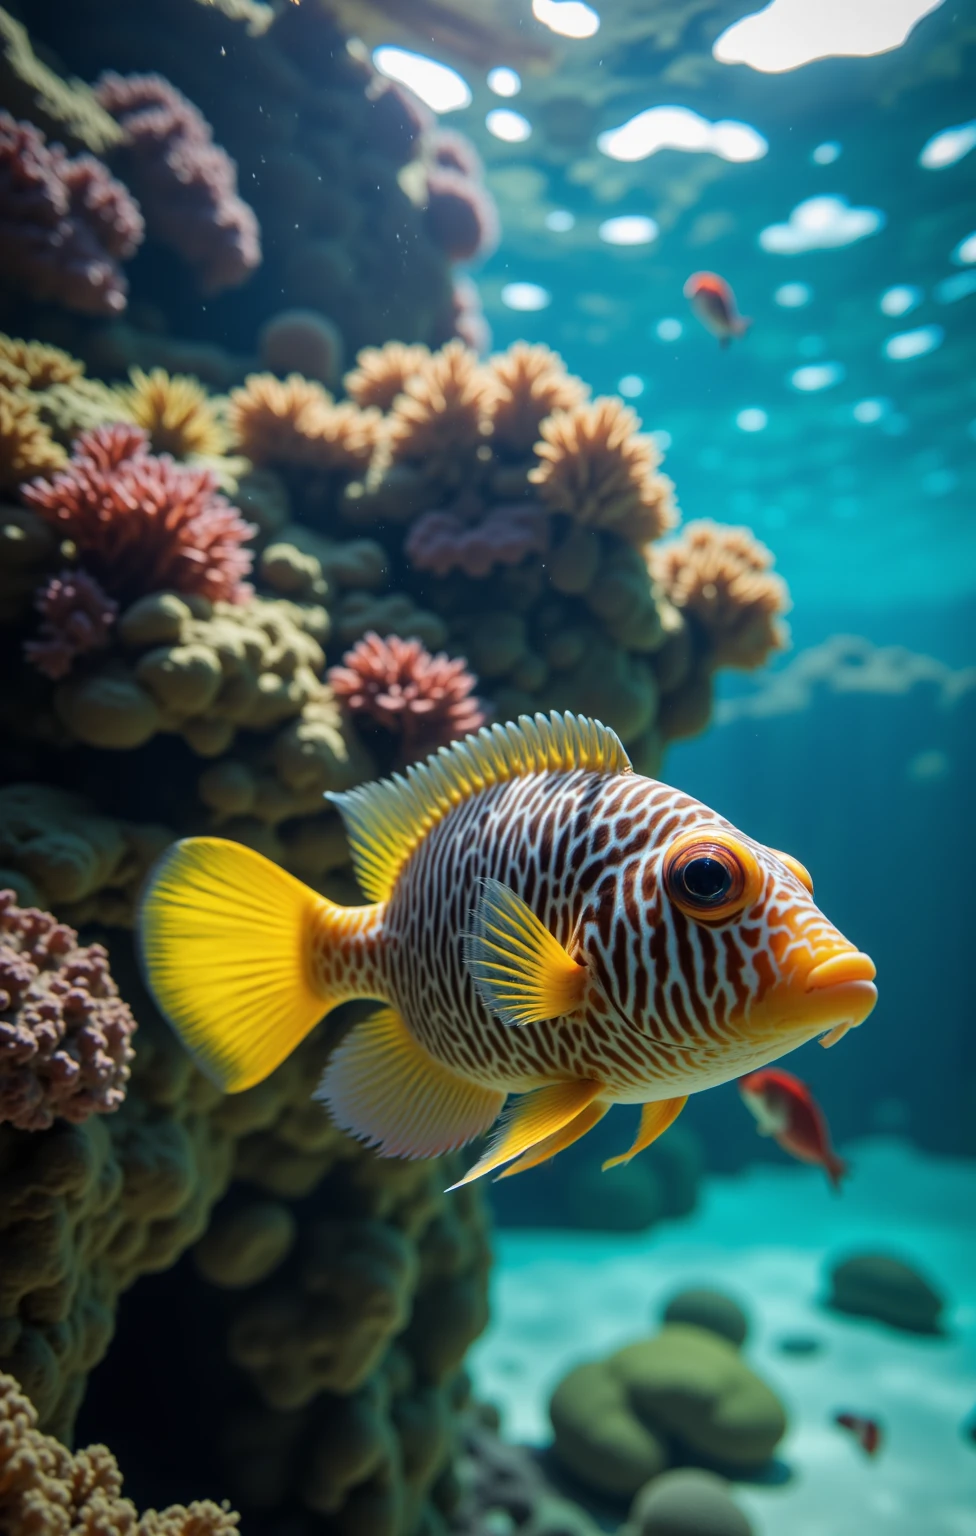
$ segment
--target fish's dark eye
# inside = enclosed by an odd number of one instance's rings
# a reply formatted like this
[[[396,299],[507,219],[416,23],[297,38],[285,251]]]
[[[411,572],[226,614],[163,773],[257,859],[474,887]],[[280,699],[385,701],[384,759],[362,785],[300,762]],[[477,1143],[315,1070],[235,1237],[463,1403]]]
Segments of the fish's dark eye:
[[[723,901],[728,894],[732,884],[732,874],[723,861],[704,855],[690,860],[681,867],[679,877],[684,894],[693,901],[709,904],[714,904]]]
[[[755,900],[762,886],[762,876],[757,860],[749,848],[732,834],[723,831],[707,834],[700,831],[681,834],[670,847],[665,857],[663,869],[664,884],[669,898],[687,916],[703,921],[719,921],[741,911]]]

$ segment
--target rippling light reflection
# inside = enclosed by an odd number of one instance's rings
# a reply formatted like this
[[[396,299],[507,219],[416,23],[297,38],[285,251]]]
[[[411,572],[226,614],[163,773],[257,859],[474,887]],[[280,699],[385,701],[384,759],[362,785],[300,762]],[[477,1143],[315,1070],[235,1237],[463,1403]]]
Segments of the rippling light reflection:
[[[838,248],[855,242],[880,230],[885,225],[885,215],[881,210],[872,208],[851,208],[844,197],[820,196],[805,200],[795,207],[786,223],[768,226],[759,233],[759,244],[770,253],[793,255],[816,249]]]
[[[941,169],[956,163],[967,155],[976,145],[976,120],[967,123],[948,128],[929,139],[919,155],[919,164],[926,169]]]
[[[641,215],[622,215],[604,221],[599,227],[599,237],[608,244],[624,246],[642,245],[651,243],[657,238],[659,231],[658,225],[652,218]]]
[[[528,139],[532,133],[531,123],[521,114],[507,108],[496,108],[487,113],[485,121],[488,131],[499,140],[510,143],[520,143]]]
[[[938,283],[934,290],[934,297],[939,304],[947,304],[954,303],[976,292],[976,272],[968,271],[951,275]]]
[[[569,210],[553,210],[545,216],[545,227],[555,233],[566,233],[574,228],[576,221],[575,217]]]
[[[883,398],[867,398],[855,403],[852,409],[852,414],[855,420],[862,424],[873,424],[881,420],[890,411],[890,402]]]
[[[730,162],[745,162],[760,159],[769,151],[767,141],[750,125],[732,120],[712,122],[686,107],[661,105],[647,109],[617,128],[600,133],[597,140],[598,149],[610,158],[625,162],[640,161],[663,149],[711,153]]]
[[[816,392],[833,386],[843,379],[845,371],[841,364],[834,362],[817,364],[808,364],[793,371],[789,381],[794,388],[802,392]]]
[[[944,329],[936,323],[910,331],[893,335],[884,344],[884,353],[891,360],[904,360],[925,355],[939,347],[944,339]]]
[[[510,309],[526,312],[541,311],[551,304],[551,294],[542,286],[531,282],[517,281],[505,285],[501,291],[501,301]]]
[[[816,165],[824,166],[834,163],[839,157],[842,151],[841,145],[834,141],[828,141],[817,146],[811,153],[811,159]]]
[[[594,9],[580,0],[533,0],[532,13],[541,22],[559,35],[575,39],[584,39],[595,35],[600,26],[600,17]]]
[[[963,239],[954,249],[951,254],[951,260],[958,264],[976,263],[976,231]]]
[[[487,74],[487,84],[494,94],[507,98],[513,97],[521,91],[521,78],[515,70],[507,67],[495,67]]]
[[[886,290],[882,295],[879,302],[879,306],[882,312],[891,317],[896,317],[910,312],[920,304],[924,296],[922,290],[916,286],[908,285],[897,285]]]
[[[783,308],[800,308],[806,306],[812,299],[812,290],[808,284],[801,282],[785,283],[776,289],[773,296],[775,302]]]
[[[740,410],[735,417],[736,426],[743,432],[754,433],[764,430],[768,423],[768,416],[766,411],[758,407],[751,407]]]
[[[775,73],[794,69],[817,59],[843,56],[864,57],[892,50],[904,44],[917,21],[943,4],[941,0],[812,0],[772,0],[762,11],[746,16],[729,26],[713,45],[713,56],[723,64],[744,63],[758,71]]]
[[[683,327],[680,321],[674,318],[665,318],[656,323],[655,334],[661,342],[670,342],[679,339],[683,333]]]
[[[374,50],[373,63],[380,74],[408,87],[435,112],[440,113],[463,109],[472,103],[472,92],[463,77],[451,68],[425,56],[396,47],[382,46]]]
[[[631,374],[622,377],[618,382],[617,389],[619,394],[630,399],[637,398],[645,392],[645,382],[639,375]]]

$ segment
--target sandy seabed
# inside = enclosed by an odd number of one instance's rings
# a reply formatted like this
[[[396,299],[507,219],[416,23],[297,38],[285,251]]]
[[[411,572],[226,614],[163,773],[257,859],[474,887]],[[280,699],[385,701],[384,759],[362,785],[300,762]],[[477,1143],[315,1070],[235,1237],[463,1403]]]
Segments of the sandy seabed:
[[[762,1536],[976,1536],[976,1444],[962,1432],[976,1409],[976,1162],[931,1157],[898,1140],[874,1139],[843,1149],[854,1171],[841,1196],[832,1196],[821,1173],[794,1167],[756,1166],[744,1175],[708,1179],[699,1209],[690,1219],[633,1235],[510,1231],[497,1233],[492,1323],[469,1357],[477,1393],[501,1408],[507,1438],[542,1446],[551,1438],[546,1405],[552,1388],[570,1367],[654,1331],[666,1298],[683,1286],[714,1285],[739,1299],[752,1317],[745,1358],[780,1395],[789,1412],[790,1428],[777,1453],[792,1475],[780,1484],[739,1483],[735,1494]],[[921,1268],[948,1298],[945,1337],[923,1337],[828,1311],[820,1305],[829,1264],[851,1253],[874,1250],[896,1255]],[[873,1415],[883,1423],[886,1443],[872,1460],[831,1420],[838,1409]],[[778,1341],[796,1335],[817,1338],[823,1347],[815,1355],[786,1354]],[[545,1176],[559,1178],[558,1160]]]

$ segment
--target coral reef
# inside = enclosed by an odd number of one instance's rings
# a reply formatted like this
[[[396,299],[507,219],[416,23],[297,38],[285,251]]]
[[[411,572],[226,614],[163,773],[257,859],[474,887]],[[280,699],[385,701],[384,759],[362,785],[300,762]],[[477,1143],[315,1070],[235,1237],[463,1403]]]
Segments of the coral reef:
[[[123,1479],[113,1456],[105,1445],[93,1445],[72,1454],[54,1438],[39,1432],[35,1408],[10,1375],[0,1374],[0,1522],[7,1536],[94,1536],[111,1532],[115,1536],[234,1536],[240,1518],[226,1506],[206,1501],[147,1512],[141,1518],[133,1503],[122,1495]]]
[[[47,145],[42,133],[29,122],[20,122],[0,110],[0,270],[5,280],[41,300],[55,300],[70,309],[96,314],[116,314],[126,307],[127,284],[119,263],[133,256],[143,237],[142,215],[125,188],[109,174],[104,164],[89,154],[70,159],[59,144]]]
[[[244,283],[261,261],[260,231],[254,212],[237,194],[236,167],[226,152],[214,143],[211,128],[198,109],[167,80],[158,75],[132,75],[125,77],[109,72],[100,77],[95,94],[99,103],[118,123],[122,131],[122,157],[141,201],[154,238],[173,249],[196,273],[202,292],[210,295]]]
[[[76,932],[45,912],[17,907],[13,891],[0,891],[0,1120],[25,1131],[47,1130],[58,1116],[77,1125],[93,1113],[112,1113],[123,1100],[133,1052],[129,1039],[137,1026],[109,971],[103,946],[78,947]]]
[[[786,1415],[777,1397],[746,1365],[735,1346],[710,1331],[685,1323],[669,1323],[654,1337],[622,1348],[607,1360],[578,1366],[555,1388],[550,1405],[557,1458],[575,1478],[598,1493],[630,1497],[675,1461],[752,1472],[765,1465],[786,1430]]]
[[[11,490],[31,476],[51,472],[62,467],[66,461],[64,450],[53,438],[40,418],[36,407],[30,398],[0,385],[0,490]]]
[[[106,647],[119,607],[104,591],[96,580],[83,571],[67,571],[54,577],[37,593],[36,606],[42,620],[39,638],[25,642],[24,653],[28,660],[49,679],[58,680],[67,674],[77,656]]]
[[[38,479],[21,489],[24,502],[63,538],[71,540],[89,573],[113,596],[128,600],[165,587],[215,600],[243,601],[250,590],[242,579],[250,570],[252,555],[243,547],[254,531],[217,490],[216,476],[209,470],[179,465],[168,456],[151,456],[146,435],[140,428],[117,425],[85,433],[77,440],[70,465],[49,480]]]
[[[774,652],[785,647],[789,637],[781,618],[790,605],[784,580],[771,572],[774,557],[746,528],[725,527],[707,520],[689,523],[678,538],[653,552],[651,569],[672,603],[691,620],[704,642],[716,666],[734,666],[748,671],[763,666]]]
[[[168,454],[177,459],[184,459],[194,455],[221,456],[227,447],[227,435],[217,416],[216,409],[198,380],[186,375],[171,375],[161,368],[154,368],[148,374],[136,366],[130,369],[131,386],[117,392],[130,420],[146,432],[149,447],[154,454]]]
[[[364,716],[399,738],[399,760],[402,764],[424,756],[455,739],[480,729],[487,716],[473,693],[475,681],[462,660],[450,658],[443,653],[432,656],[419,641],[390,636],[387,640],[371,631],[328,672],[328,681],[335,695],[353,716]]]
[[[924,1276],[908,1263],[885,1253],[867,1253],[852,1256],[834,1266],[830,1273],[830,1292],[826,1302],[833,1309],[855,1315],[873,1318],[905,1331],[928,1334],[941,1332],[945,1300]]]

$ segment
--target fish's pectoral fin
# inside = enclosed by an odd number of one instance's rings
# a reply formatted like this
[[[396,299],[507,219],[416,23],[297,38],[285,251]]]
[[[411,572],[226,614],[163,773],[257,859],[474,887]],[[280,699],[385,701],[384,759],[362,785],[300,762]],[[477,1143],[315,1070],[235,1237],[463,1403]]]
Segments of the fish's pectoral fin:
[[[511,888],[491,878],[485,879],[474,915],[474,929],[465,938],[465,962],[483,1005],[507,1025],[518,1026],[557,1018],[574,1011],[581,1004],[587,971],[573,959],[528,906]]]
[[[398,1011],[385,1006],[355,1026],[331,1055],[315,1097],[326,1104],[335,1122],[344,1130],[386,1155],[407,1158],[432,1158],[458,1149],[484,1133],[498,1116],[505,1101],[505,1093],[471,1082],[433,1058],[413,1036]]]
[[[830,1048],[839,1042],[853,1026],[848,1023],[843,1023],[832,1028],[824,1035],[820,1038],[819,1043],[823,1048]]]
[[[548,1160],[580,1139],[602,1119],[609,1108],[608,1104],[597,1101],[590,1104],[563,1128],[547,1137],[505,1168],[498,1176],[499,1180],[524,1172]]]
[[[664,1133],[676,1119],[687,1102],[687,1095],[672,1099],[647,1103],[643,1106],[637,1135],[630,1149],[625,1153],[608,1160],[602,1164],[603,1171],[625,1164]]]
[[[520,1097],[505,1117],[495,1138],[486,1152],[451,1189],[457,1189],[536,1148],[560,1132],[579,1116],[603,1090],[601,1084],[580,1080],[558,1083]]]
[[[263,1080],[284,1060],[329,1009],[333,1002],[316,986],[312,961],[314,946],[334,906],[270,860],[240,843],[211,836],[179,840],[168,848],[151,871],[140,906],[137,923],[141,965],[152,996],[202,1070],[223,1092],[239,1092]]]

